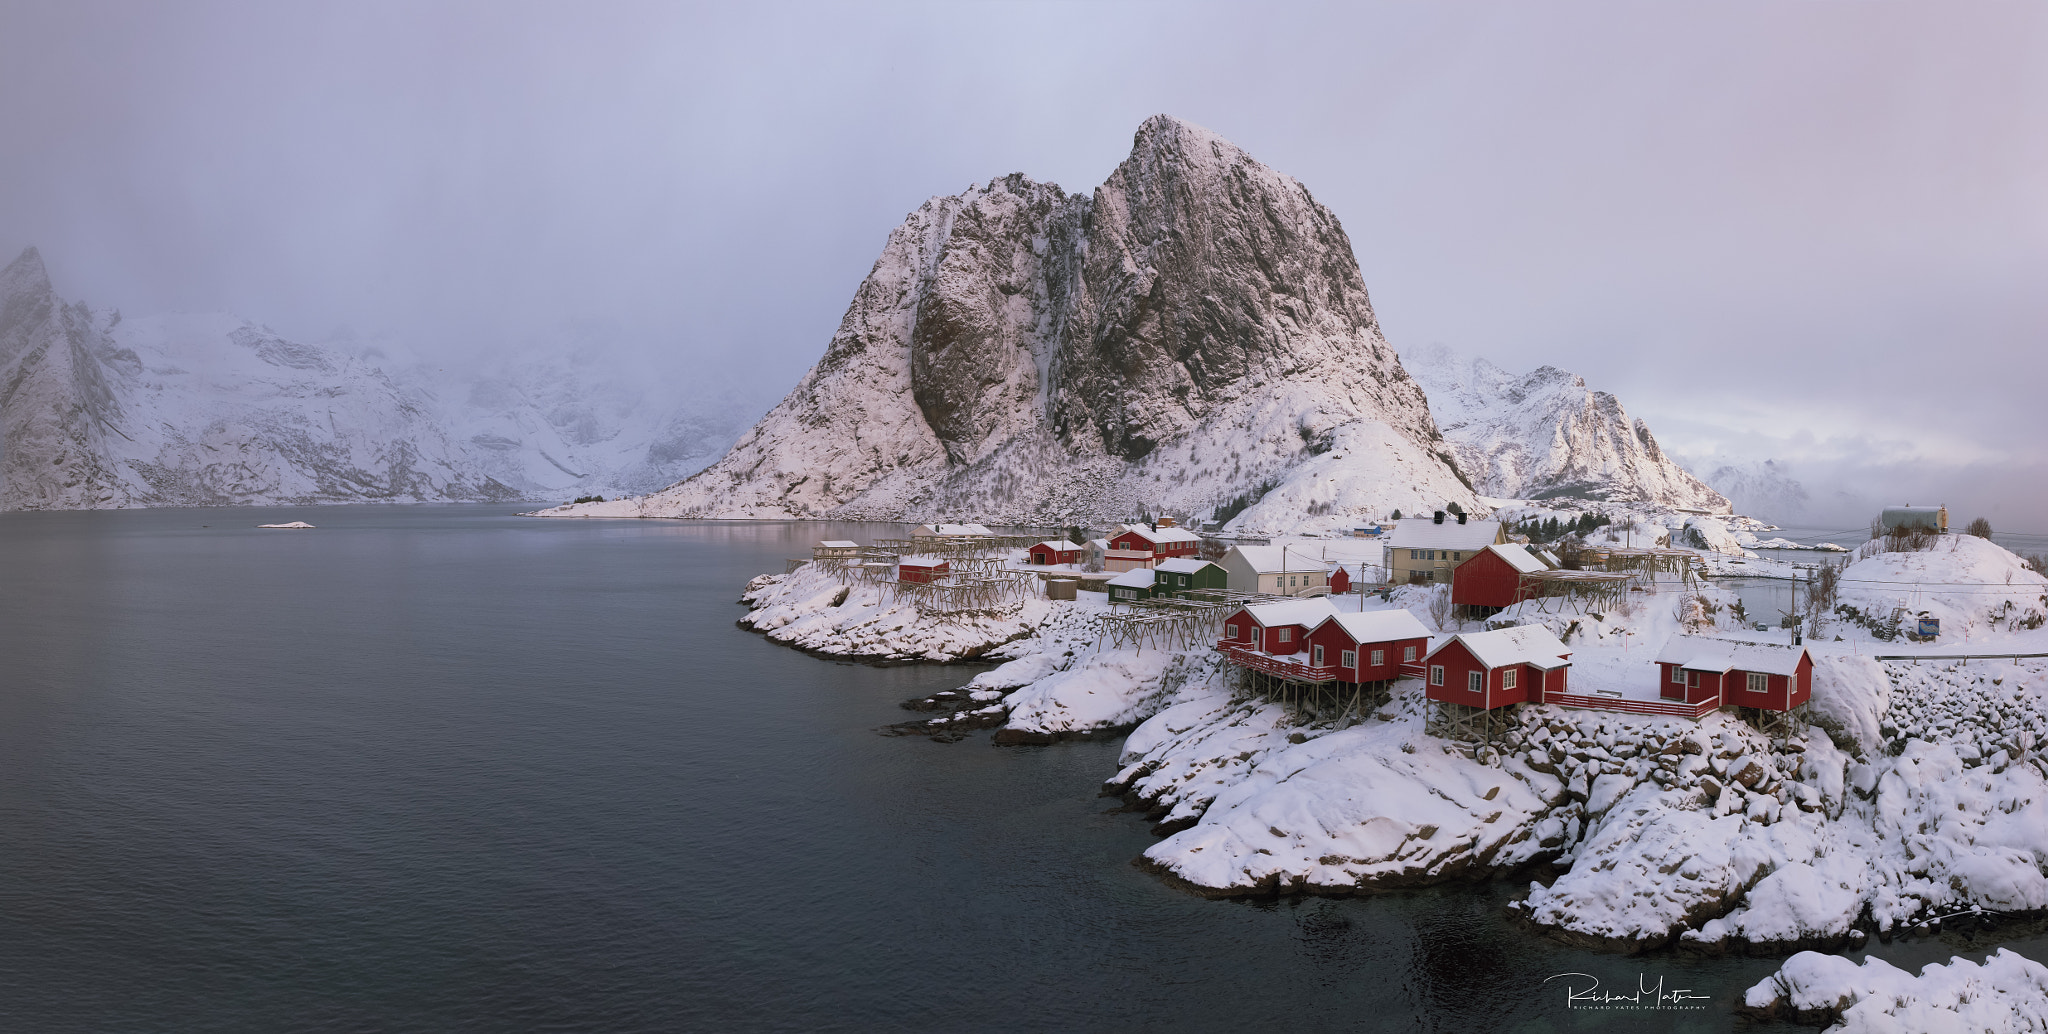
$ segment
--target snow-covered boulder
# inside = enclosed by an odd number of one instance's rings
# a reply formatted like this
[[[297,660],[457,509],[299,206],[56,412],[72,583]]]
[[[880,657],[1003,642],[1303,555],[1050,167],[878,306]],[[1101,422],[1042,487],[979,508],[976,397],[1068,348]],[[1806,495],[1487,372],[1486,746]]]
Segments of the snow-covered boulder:
[[[1744,549],[1742,545],[1723,520],[1704,516],[1690,516],[1673,535],[1674,545],[1740,557],[1753,555]]]
[[[1862,961],[1805,950],[1786,960],[1777,973],[1746,990],[1744,1006],[1755,1014],[1805,1023],[1833,1023],[1827,1034],[1904,1034],[1921,1032],[2048,1031],[2048,967],[2002,948],[1979,964],[1956,956],[1946,965],[1931,962],[1916,975],[1874,957]]]

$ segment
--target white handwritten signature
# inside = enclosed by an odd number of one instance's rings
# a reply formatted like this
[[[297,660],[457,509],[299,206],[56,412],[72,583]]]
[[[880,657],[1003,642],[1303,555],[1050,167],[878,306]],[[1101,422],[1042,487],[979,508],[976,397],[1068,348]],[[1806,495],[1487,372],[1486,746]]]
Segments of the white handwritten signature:
[[[1566,985],[1568,1008],[1690,1009],[1701,1009],[1706,1007],[1703,1003],[1710,1001],[1710,996],[1692,993],[1691,988],[1667,988],[1665,978],[1660,976],[1652,983],[1645,974],[1638,974],[1638,987],[1632,992],[1619,992],[1603,989],[1599,978],[1587,973],[1571,972],[1549,976],[1544,982],[1573,977]]]

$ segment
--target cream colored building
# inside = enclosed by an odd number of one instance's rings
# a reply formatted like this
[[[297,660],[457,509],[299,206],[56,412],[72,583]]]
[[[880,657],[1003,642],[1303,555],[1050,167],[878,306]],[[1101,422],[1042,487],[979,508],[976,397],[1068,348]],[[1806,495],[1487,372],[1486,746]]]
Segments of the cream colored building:
[[[1390,580],[1394,585],[1415,582],[1449,585],[1456,567],[1476,556],[1490,545],[1507,543],[1505,528],[1498,522],[1465,517],[1440,511],[1430,518],[1409,518],[1399,521],[1387,545]]]

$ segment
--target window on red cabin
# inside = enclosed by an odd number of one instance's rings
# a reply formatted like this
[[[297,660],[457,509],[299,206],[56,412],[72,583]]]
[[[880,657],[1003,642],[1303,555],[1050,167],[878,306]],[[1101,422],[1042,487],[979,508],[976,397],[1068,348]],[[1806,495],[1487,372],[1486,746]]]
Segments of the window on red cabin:
[[[1467,684],[1468,682],[1468,691],[1475,693],[1483,692],[1485,679],[1485,675],[1480,672],[1474,671],[1468,673]]]
[[[1374,668],[1384,665],[1384,650],[1375,650],[1371,652],[1371,664]]]
[[[1341,666],[1348,669],[1357,667],[1357,656],[1355,651],[1350,650],[1346,650],[1341,652],[1340,656]]]
[[[1445,685],[1445,670],[1444,666],[1437,665],[1429,666],[1429,684],[1435,686],[1441,686]]]
[[[1228,624],[1226,627],[1226,639],[1234,640],[1238,638],[1239,628],[1236,624]]]
[[[1511,668],[1504,671],[1502,677],[1502,689],[1512,689],[1516,688],[1518,679],[1518,669]]]
[[[1417,651],[1417,647],[1413,646],[1406,646],[1403,652],[1403,659],[1405,663],[1413,663],[1416,659]]]
[[[1278,642],[1287,643],[1292,641],[1293,628],[1281,628],[1278,634]]]
[[[1768,674],[1752,672],[1747,674],[1747,687],[1750,692],[1757,693],[1764,693],[1768,691]]]
[[[1685,680],[1683,670],[1679,667],[1675,665],[1670,668],[1670,681],[1675,684],[1682,684]]]

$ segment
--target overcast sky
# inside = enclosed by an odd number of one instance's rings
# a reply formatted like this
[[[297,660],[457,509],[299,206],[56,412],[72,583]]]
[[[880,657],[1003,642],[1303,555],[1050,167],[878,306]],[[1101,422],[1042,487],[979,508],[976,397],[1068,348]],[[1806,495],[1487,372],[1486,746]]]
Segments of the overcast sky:
[[[9,3],[0,12],[0,251],[39,244],[63,295],[129,312],[226,309],[315,341],[344,324],[459,356],[599,326],[627,348],[729,371],[779,396],[819,354],[890,229],[926,198],[1014,170],[1085,192],[1111,172],[1143,117],[1162,111],[1209,127],[1305,183],[1346,225],[1387,334],[1397,348],[1439,343],[1520,370],[1557,364],[1618,395],[1676,452],[1786,461],[1817,486],[1840,482],[1879,498],[1936,496],[2016,530],[2048,530],[2048,6],[1940,3],[1250,5],[1005,3],[766,5],[427,3]]]

